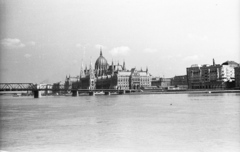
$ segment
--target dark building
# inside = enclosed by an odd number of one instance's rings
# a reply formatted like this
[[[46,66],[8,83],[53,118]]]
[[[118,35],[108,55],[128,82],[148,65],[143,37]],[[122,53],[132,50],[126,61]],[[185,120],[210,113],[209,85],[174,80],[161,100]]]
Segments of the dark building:
[[[235,77],[234,72],[234,67],[238,67],[239,66],[238,63],[237,63],[233,61],[227,61],[222,64],[223,65],[217,64],[215,64],[214,58],[213,60],[213,64],[211,65],[206,64],[202,65],[195,64],[190,67],[187,68],[187,77],[188,87],[191,89],[218,89],[233,88],[234,86]]]
[[[240,67],[236,67],[234,68],[235,72],[235,88],[240,89]]]
[[[164,88],[165,89],[172,85],[171,82],[172,84],[172,78],[166,78],[154,77],[156,78],[152,78],[151,86],[157,86],[159,88]]]
[[[173,77],[172,81],[172,85],[175,86],[181,86],[186,85],[187,86],[188,85],[187,80],[187,75],[180,75],[182,76],[177,76]]]
[[[62,84],[59,82],[57,83],[53,83],[52,89],[52,93],[55,94],[57,94],[58,95],[63,93],[63,91],[60,91],[61,87]]]
[[[75,77],[71,77],[70,74],[68,77],[67,75],[65,81],[64,85],[65,93],[67,93],[67,90],[73,88],[78,88],[78,85],[80,85],[79,82],[79,76]]]

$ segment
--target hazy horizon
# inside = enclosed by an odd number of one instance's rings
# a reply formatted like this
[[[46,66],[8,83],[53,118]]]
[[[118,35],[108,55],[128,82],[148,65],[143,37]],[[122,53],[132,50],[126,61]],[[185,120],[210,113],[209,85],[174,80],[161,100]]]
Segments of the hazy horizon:
[[[181,1],[175,0],[103,0],[99,1],[95,0],[44,0],[40,1],[34,0],[0,0],[0,56],[0,82],[29,82],[36,83],[47,82],[51,83],[63,81],[67,75],[77,76],[80,72],[82,58],[85,65],[89,65],[91,59],[93,64],[99,56],[101,45],[103,53],[109,64],[113,61],[121,64],[125,61],[127,69],[136,68],[145,70],[147,66],[149,71],[153,76],[172,77],[186,74],[186,68],[194,64],[212,64],[212,59],[215,59],[216,64],[221,64],[227,60],[231,60],[240,63],[240,57],[239,50],[240,34],[239,10],[240,4],[238,0],[195,0],[197,1],[185,0]]]

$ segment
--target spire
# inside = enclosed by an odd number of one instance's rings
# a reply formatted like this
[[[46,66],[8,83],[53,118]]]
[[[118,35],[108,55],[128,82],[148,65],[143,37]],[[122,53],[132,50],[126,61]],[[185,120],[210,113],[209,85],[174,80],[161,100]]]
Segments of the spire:
[[[215,61],[213,57],[213,66],[215,66]]]
[[[125,61],[123,61],[123,70],[126,70],[125,63]]]
[[[111,69],[112,67],[111,71],[112,69],[112,75],[114,71],[114,64],[112,59],[112,64]]]
[[[83,70],[84,69],[83,60],[82,58],[81,65],[81,69]]]
[[[146,67],[146,73],[148,73],[148,67]]]
[[[100,47],[100,56],[102,56],[102,47]]]
[[[94,77],[95,75],[94,70],[92,64],[92,56],[90,59],[90,65],[88,75],[89,73],[90,77]]]
[[[92,56],[90,59],[90,68],[92,71]]]
[[[84,69],[83,60],[82,58],[81,64],[80,77],[79,79],[84,76]]]

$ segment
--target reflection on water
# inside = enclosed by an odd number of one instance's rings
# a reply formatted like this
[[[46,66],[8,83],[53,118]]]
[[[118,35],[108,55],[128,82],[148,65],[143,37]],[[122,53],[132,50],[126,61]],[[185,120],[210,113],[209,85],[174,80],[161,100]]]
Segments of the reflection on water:
[[[79,97],[45,97],[38,99],[34,99],[31,97],[20,97],[16,98],[10,97],[1,97],[1,150],[10,151],[177,151],[198,151],[240,151],[240,132],[239,123],[240,109],[239,94],[230,93],[232,94],[162,94],[140,95],[83,96]]]

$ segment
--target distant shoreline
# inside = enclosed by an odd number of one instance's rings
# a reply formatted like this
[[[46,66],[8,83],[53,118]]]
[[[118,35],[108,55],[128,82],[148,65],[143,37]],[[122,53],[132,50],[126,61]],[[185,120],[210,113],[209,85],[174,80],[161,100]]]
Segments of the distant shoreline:
[[[240,93],[240,90],[179,90],[163,91],[154,91],[150,90],[146,91],[143,90],[143,92],[139,92],[139,91],[129,93],[121,94],[114,93],[110,95],[137,95],[154,94],[204,94],[221,93]],[[89,96],[89,95],[85,93],[86,94],[81,94],[78,96]],[[98,96],[101,95],[105,95],[103,94],[94,94]],[[62,96],[61,94],[60,96]]]
[[[206,94],[223,93],[240,93],[240,90],[214,90],[208,89],[210,90],[205,89],[207,90],[170,90],[166,91],[152,90],[143,90],[143,92],[139,92],[139,91],[129,93],[121,94],[114,93],[110,95],[136,95],[153,94]],[[13,92],[9,93],[0,93],[0,96],[10,96],[18,94],[21,94],[18,92],[15,93]],[[71,96],[71,94],[65,95],[67,94],[63,94],[61,95],[46,95],[49,96]],[[85,93],[86,94],[79,94],[79,96],[89,96],[89,95]],[[94,94],[98,96],[101,95],[105,95],[103,94]],[[27,96],[25,95],[18,95],[21,96]],[[44,94],[43,97],[45,96]]]
[[[208,89],[210,90],[183,90],[175,91],[177,90],[171,91],[173,90],[169,91],[148,91],[138,92],[128,93],[131,94],[196,94],[209,93],[207,94],[214,93],[240,93],[240,90],[212,90]]]

